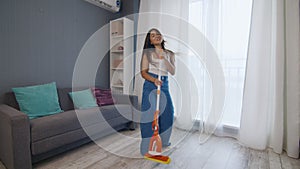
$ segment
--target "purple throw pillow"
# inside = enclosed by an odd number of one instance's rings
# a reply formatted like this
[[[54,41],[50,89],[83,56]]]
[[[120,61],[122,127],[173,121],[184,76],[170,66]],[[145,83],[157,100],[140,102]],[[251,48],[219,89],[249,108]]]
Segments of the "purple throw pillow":
[[[97,101],[97,104],[100,106],[109,105],[113,105],[114,103],[114,99],[113,101],[111,89],[105,89],[93,88],[92,90],[95,97]]]

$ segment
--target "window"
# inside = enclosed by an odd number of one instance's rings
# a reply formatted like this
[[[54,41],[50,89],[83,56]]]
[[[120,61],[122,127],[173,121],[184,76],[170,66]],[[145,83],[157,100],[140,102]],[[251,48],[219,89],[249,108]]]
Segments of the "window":
[[[250,24],[252,0],[213,0],[215,1],[207,0],[190,0],[189,9],[189,22],[199,30],[206,37],[216,50],[223,68],[225,79],[226,92],[224,109],[223,113],[222,124],[237,127],[240,125],[240,121],[244,82],[247,53]],[[200,89],[200,107],[197,118],[200,120],[205,119],[205,115],[209,112],[211,101],[211,93],[210,80],[208,75],[203,68],[202,71],[197,73],[197,79]],[[199,67],[199,62],[192,61],[192,67]],[[195,38],[191,34],[189,38]],[[191,51],[188,54],[193,55]]]

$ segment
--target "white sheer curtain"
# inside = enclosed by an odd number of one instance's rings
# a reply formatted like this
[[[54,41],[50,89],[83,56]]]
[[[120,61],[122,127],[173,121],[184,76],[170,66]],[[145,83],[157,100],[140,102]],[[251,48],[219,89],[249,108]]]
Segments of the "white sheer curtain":
[[[300,111],[299,106],[299,84],[300,80],[299,75],[299,55],[299,0],[254,0],[253,5],[251,27],[247,65],[242,113],[240,133],[240,141],[250,147],[258,149],[264,149],[269,146],[273,148],[275,152],[280,153],[285,148],[289,156],[297,158],[299,155],[299,120]]]
[[[247,49],[249,34],[252,0],[245,0],[241,1],[235,0],[195,0],[190,2],[189,21],[192,24],[204,34],[208,40],[213,46],[217,53],[222,66],[225,78],[225,88],[226,94],[222,119],[218,129],[214,134],[221,135],[228,135],[235,136],[240,124],[240,120],[242,101],[243,90],[247,53]],[[209,84],[210,80],[210,76],[202,76],[197,79],[204,84],[200,86],[202,99],[201,106],[200,117],[198,117],[200,120],[205,122],[205,118],[209,111],[210,106],[209,102],[211,99],[211,87]],[[190,34],[190,39],[197,38]],[[195,68],[196,67],[196,62],[192,62]],[[206,59],[211,56],[206,55]],[[201,72],[206,71],[202,69]],[[224,131],[230,131],[225,133]]]

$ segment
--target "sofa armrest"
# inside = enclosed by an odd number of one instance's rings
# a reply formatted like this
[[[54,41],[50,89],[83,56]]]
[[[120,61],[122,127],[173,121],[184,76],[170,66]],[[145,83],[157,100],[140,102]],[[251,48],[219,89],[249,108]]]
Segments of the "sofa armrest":
[[[136,109],[138,109],[138,96],[134,95],[118,94],[113,94],[113,99],[116,104],[129,104]]]
[[[115,103],[118,104],[127,104],[131,105],[132,109],[132,124],[130,125],[130,129],[135,129],[137,126],[138,121],[139,123],[140,117],[140,108],[138,104],[138,96],[134,95],[118,94],[113,94],[113,98]]]
[[[3,163],[7,169],[31,169],[32,167],[31,161],[30,140],[30,124],[29,119],[27,115],[7,105],[2,104],[0,107],[0,158]]]

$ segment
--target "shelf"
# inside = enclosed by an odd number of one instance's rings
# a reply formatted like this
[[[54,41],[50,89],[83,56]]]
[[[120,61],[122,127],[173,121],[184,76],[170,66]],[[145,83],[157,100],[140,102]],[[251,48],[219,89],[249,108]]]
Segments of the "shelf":
[[[123,38],[123,35],[112,35],[111,38],[118,39],[119,38]]]
[[[113,70],[124,70],[124,68],[110,68]]]
[[[119,88],[123,88],[123,85],[117,85],[113,84],[111,87]]]
[[[125,51],[123,50],[114,50],[110,52],[114,53],[123,53]]]

